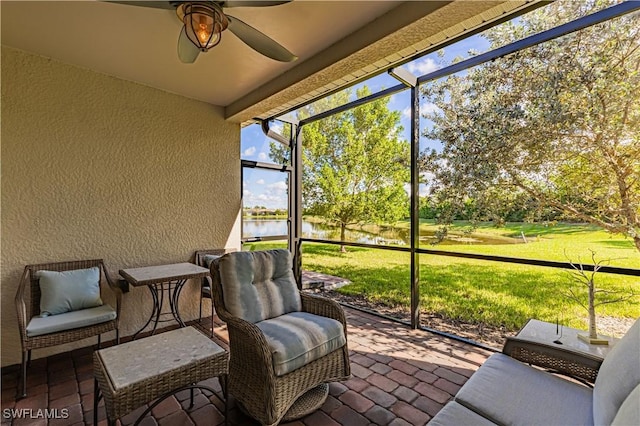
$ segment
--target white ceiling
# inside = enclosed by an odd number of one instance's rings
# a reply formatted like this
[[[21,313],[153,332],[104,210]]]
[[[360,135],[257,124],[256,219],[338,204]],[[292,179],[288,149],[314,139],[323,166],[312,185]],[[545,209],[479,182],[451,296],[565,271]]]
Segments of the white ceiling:
[[[263,88],[271,82],[287,76],[291,84],[299,83],[319,71],[310,64],[319,63],[330,48],[360,31],[379,39],[395,32],[398,28],[448,4],[444,1],[435,2],[361,1],[317,1],[297,0],[279,6],[228,8],[224,12],[237,17],[268,35],[300,58],[294,63],[283,63],[264,57],[250,48],[228,31],[224,31],[221,43],[208,52],[200,54],[195,64],[182,64],[177,57],[176,47],[181,25],[174,11],[96,1],[4,1],[0,2],[2,44],[96,71],[224,107],[245,102],[250,98],[259,101],[270,96]],[[372,45],[371,40],[361,37],[360,47],[356,39],[353,49],[345,49],[333,60],[349,58],[353,51]],[[462,3],[488,4],[482,11],[503,1]],[[233,117],[238,121],[246,121],[247,116]],[[390,25],[391,19],[398,22],[398,26]]]

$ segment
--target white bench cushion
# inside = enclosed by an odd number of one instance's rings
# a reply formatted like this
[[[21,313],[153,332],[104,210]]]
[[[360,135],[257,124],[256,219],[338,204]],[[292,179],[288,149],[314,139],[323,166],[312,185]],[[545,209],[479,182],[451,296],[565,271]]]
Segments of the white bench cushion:
[[[629,395],[625,400],[618,411],[611,425],[614,426],[627,426],[640,424],[640,385],[638,385]]]
[[[637,320],[622,339],[618,341],[605,358],[601,366],[594,385],[594,393],[593,409],[595,423],[599,425],[611,424],[619,409],[622,404],[632,391],[640,382],[640,320]]]
[[[496,424],[454,401],[451,401],[441,410],[437,414],[429,423],[429,426],[493,426]]]
[[[498,424],[519,425],[593,425],[593,390],[587,387],[558,377],[544,371],[536,369],[502,354],[493,354],[472,376],[456,395],[456,401],[464,406]]]
[[[98,324],[116,319],[117,315],[114,309],[110,306],[106,304],[98,307],[86,309],[55,315],[44,317],[33,317],[26,328],[27,336],[32,337]]]

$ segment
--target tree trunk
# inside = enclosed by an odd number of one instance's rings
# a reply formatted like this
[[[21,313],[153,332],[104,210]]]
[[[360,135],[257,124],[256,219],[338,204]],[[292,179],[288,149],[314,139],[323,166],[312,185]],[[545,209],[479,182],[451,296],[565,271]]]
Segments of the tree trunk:
[[[341,223],[340,225],[341,229],[340,241],[343,242],[345,241],[345,237],[346,225],[345,223]],[[343,253],[345,253],[347,252],[346,247],[347,246],[341,245],[340,247],[340,251]]]
[[[635,246],[639,252],[640,250],[640,235],[637,235],[633,237],[634,242]]]
[[[590,281],[589,286],[589,336],[592,340],[597,338],[595,307],[595,302],[594,283]]]

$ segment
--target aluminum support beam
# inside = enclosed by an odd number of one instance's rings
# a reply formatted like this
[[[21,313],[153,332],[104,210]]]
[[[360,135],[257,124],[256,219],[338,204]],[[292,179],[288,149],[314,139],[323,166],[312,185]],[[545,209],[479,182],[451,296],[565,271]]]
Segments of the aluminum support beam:
[[[420,137],[420,113],[419,109],[420,95],[418,86],[413,86],[410,91],[411,95],[411,155],[410,168],[411,178],[410,185],[411,189],[410,204],[410,228],[411,236],[410,240],[411,256],[411,327],[415,329],[420,327],[419,311],[420,299],[420,272],[419,255],[417,251],[419,247],[419,193],[420,173],[418,163],[420,151],[419,141]]]
[[[289,181],[289,200],[290,204],[289,211],[289,249],[293,256],[293,271],[299,288],[301,289],[302,283],[302,255],[301,251],[302,235],[302,144],[302,137],[301,126],[292,125],[291,156],[292,171]]]
[[[627,1],[622,3],[583,17],[543,32],[535,34],[507,45],[457,63],[439,70],[429,73],[418,78],[418,84],[444,77],[467,69],[508,55],[516,52],[563,36],[626,14],[640,9],[640,1]]]
[[[300,121],[300,127],[347,110],[366,104],[380,98],[386,97],[403,91],[407,89],[406,84],[399,84],[392,87],[362,98],[357,99],[349,103],[312,116]]]

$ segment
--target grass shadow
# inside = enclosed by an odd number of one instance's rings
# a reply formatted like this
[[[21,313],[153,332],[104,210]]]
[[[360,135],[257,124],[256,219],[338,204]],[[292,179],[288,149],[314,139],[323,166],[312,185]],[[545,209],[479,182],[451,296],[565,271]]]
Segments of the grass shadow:
[[[552,234],[557,234],[570,235],[585,232],[591,232],[602,229],[593,225],[582,223],[577,224],[571,223],[558,223],[545,225],[540,223],[508,222],[504,225],[498,226],[493,222],[481,222],[477,224],[475,232],[481,232],[488,229],[492,230],[496,229],[505,231],[504,236],[512,238],[520,238],[522,231],[528,236],[533,235],[542,236]],[[455,220],[451,225],[451,232],[460,232],[470,227],[471,223],[468,221]],[[427,229],[427,227],[439,227],[440,225],[431,220],[420,219],[421,229]],[[408,223],[403,223],[400,227],[406,227]]]
[[[302,253],[310,255],[317,255],[334,257],[343,258],[350,253],[358,253],[365,252],[370,249],[359,247],[347,247],[347,254],[340,251],[340,245],[322,244],[311,243],[307,243],[302,246]],[[303,260],[304,263],[304,257]]]
[[[603,240],[596,243],[615,248],[626,249],[634,249],[635,247],[634,243],[630,240],[616,240],[618,241],[610,240]]]
[[[582,224],[562,224],[545,226],[537,224],[507,224],[504,229],[513,231],[513,233],[504,235],[516,238],[521,236],[521,232],[528,236],[566,235],[570,235],[588,232],[592,232],[599,229],[595,226]]]

